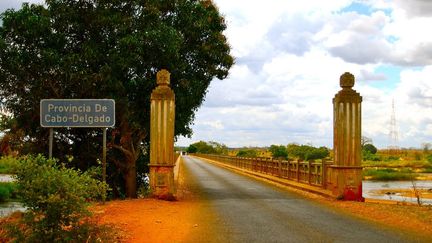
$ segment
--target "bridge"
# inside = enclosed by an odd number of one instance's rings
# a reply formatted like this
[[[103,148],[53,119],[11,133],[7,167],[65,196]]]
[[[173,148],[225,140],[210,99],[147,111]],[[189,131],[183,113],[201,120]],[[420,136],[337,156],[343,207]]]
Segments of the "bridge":
[[[273,184],[260,180],[226,167],[222,163],[194,156],[182,156],[180,160],[180,172],[188,175],[194,187],[194,193],[200,196],[196,199],[205,203],[206,207],[215,214],[214,218],[207,219],[206,228],[192,236],[191,242],[417,242],[416,237],[399,232],[361,220],[327,207],[316,201],[311,200],[295,192],[290,191]],[[183,192],[180,187],[178,193]]]
[[[237,159],[233,160],[227,157],[211,157],[221,162],[237,165],[256,172],[270,173],[283,178],[294,179],[299,183],[307,183],[311,185],[319,186],[324,190],[318,190],[339,199],[355,201],[363,201],[362,192],[361,141],[361,107],[362,97],[353,88],[356,78],[351,74],[347,72],[340,76],[340,85],[342,89],[335,96],[333,100],[334,114],[334,163],[327,165],[326,163],[318,164],[309,162],[307,163],[298,161],[294,163],[285,161],[270,161]],[[175,100],[175,95],[169,86],[170,82],[170,73],[166,70],[162,70],[157,73],[157,86],[153,91],[151,95],[150,149],[150,186],[154,196],[161,199],[173,200],[175,194],[174,175],[173,170],[174,166],[174,142]]]
[[[409,242],[413,240],[412,236],[360,220],[333,210],[293,192],[274,185],[275,183],[342,200],[363,201],[362,188],[360,144],[361,132],[361,96],[351,88],[354,86],[354,76],[349,73],[343,74],[340,79],[341,89],[333,99],[334,109],[334,161],[323,161],[319,163],[311,161],[291,161],[253,158],[239,158],[235,157],[199,154],[179,157],[175,162],[173,147],[174,127],[175,95],[169,87],[169,73],[164,70],[158,74],[158,87],[152,92],[151,115],[150,183],[154,198],[173,201],[182,192],[182,188],[176,188],[176,174],[185,172],[193,183],[200,201],[205,201],[217,217],[207,222],[208,230],[194,236],[193,242],[369,242]]]

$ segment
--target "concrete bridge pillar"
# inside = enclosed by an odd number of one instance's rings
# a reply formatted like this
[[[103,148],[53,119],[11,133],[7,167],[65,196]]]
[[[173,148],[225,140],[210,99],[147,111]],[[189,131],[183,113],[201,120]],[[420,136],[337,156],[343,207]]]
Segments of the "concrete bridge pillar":
[[[152,91],[151,98],[150,133],[150,185],[153,196],[160,199],[167,200],[173,200],[175,192],[174,177],[174,168],[175,164],[174,157],[174,134],[175,112],[175,94],[169,86],[170,82],[170,73],[166,70],[162,70],[157,73],[157,82],[158,86]]]
[[[341,199],[348,200],[363,201],[362,192],[362,177],[361,154],[361,106],[362,98],[359,93],[352,89],[354,85],[355,81],[354,75],[350,73],[344,73],[340,78],[340,85],[342,88],[335,96],[333,100],[334,112],[334,164],[330,169],[330,178],[329,188],[335,196]]]

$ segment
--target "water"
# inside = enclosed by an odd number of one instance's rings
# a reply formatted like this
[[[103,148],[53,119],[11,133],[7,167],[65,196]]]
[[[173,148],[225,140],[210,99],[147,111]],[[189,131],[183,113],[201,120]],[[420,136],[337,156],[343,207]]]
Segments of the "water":
[[[22,204],[23,203],[17,202],[3,202],[5,203],[0,203],[0,217],[5,217],[11,214],[16,211],[21,211],[21,212],[25,211],[25,209]],[[0,174],[0,182],[10,182],[14,181],[12,175],[2,174]]]
[[[0,182],[11,182],[15,179],[11,176],[13,175],[4,174],[0,174]]]
[[[4,217],[8,216],[14,212],[17,211],[25,212],[25,209],[22,204],[23,203],[17,202],[7,202],[3,203],[0,203],[0,217]]]
[[[413,186],[411,181],[363,181],[363,197],[367,198],[378,199],[399,201],[402,202],[417,203],[417,198],[405,197],[399,194],[400,193],[385,195],[387,194],[378,194],[377,192],[378,190],[395,189],[408,189],[412,190]],[[423,181],[415,181],[416,187],[419,189],[428,189],[426,190],[432,189],[432,180],[427,180]],[[423,204],[432,205],[432,199],[428,199],[422,198],[421,200]]]

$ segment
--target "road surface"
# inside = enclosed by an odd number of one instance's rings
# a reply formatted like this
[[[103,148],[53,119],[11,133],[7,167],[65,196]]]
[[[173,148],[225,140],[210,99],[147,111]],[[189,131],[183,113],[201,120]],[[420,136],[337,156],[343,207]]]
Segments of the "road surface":
[[[213,222],[210,231],[217,231],[212,234],[212,239],[203,237],[198,241],[215,242],[353,242],[381,242],[415,242],[417,241],[399,232],[392,232],[386,228],[348,216],[309,200],[299,195],[274,186],[211,164],[195,157],[183,156],[183,167],[194,181],[202,195],[200,200],[208,200],[209,207],[214,211],[217,217],[217,221]]]

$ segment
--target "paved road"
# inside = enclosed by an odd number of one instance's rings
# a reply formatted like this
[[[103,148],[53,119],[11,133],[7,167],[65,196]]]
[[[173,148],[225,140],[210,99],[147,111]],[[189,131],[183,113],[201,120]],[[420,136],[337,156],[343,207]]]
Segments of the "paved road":
[[[357,242],[415,242],[414,240],[395,232],[391,232],[387,229],[345,215],[306,199],[294,193],[288,192],[271,185],[227,170],[193,157],[185,156],[183,161],[185,168],[194,179],[196,183],[218,216],[218,226],[214,228],[219,230],[224,236],[219,238],[227,242],[348,242],[352,243]]]

